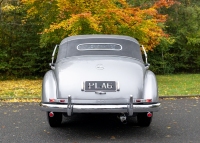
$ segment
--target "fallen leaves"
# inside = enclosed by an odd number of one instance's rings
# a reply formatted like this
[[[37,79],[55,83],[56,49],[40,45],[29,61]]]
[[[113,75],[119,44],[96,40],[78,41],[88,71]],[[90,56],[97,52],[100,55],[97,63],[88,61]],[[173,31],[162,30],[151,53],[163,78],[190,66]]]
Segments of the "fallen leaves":
[[[113,140],[116,139],[115,136],[111,136],[110,140],[111,139]]]
[[[11,102],[15,102],[15,100],[17,100],[21,99],[23,103],[24,98],[25,99],[27,100],[30,99],[37,98],[37,99],[41,97],[42,81],[43,80],[32,80],[24,79],[22,80],[10,80],[0,81],[0,98],[1,100],[6,99],[11,99]]]
[[[51,133],[45,130],[43,131],[48,134]]]
[[[102,137],[98,136],[94,136],[99,139]]]
[[[167,127],[167,129],[171,129],[171,127]]]
[[[26,99],[21,98],[17,99],[19,98],[16,98],[12,99],[1,99],[0,102],[38,102],[42,101],[39,99],[28,99],[24,98]]]

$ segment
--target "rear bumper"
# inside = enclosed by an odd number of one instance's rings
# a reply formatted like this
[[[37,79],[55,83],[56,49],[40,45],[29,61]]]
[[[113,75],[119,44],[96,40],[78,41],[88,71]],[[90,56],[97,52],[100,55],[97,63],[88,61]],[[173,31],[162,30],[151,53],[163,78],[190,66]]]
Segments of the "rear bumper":
[[[70,116],[74,113],[128,113],[129,117],[133,115],[133,113],[142,112],[155,112],[159,110],[161,105],[161,103],[145,104],[140,104],[134,105],[136,104],[118,105],[79,105],[65,104],[61,104],[43,103],[41,101],[40,105],[40,109],[43,111],[61,112],[66,113]]]

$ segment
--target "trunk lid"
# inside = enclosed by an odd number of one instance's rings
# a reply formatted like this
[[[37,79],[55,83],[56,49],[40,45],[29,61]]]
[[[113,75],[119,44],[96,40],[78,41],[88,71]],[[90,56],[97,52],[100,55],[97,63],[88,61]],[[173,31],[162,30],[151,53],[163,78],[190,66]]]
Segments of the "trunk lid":
[[[57,80],[58,93],[57,95],[59,99],[66,99],[71,94],[72,100],[77,101],[84,102],[84,101],[93,103],[93,99],[95,103],[99,102],[103,102],[109,99],[112,103],[116,100],[121,101],[125,100],[125,101],[129,102],[130,95],[133,95],[133,98],[143,98],[143,89],[144,75],[145,69],[143,63],[137,60],[128,57],[110,56],[82,56],[78,57],[73,57],[60,61],[56,64],[55,73]],[[84,81],[115,81],[119,83],[120,90],[115,92],[106,92],[106,94],[98,94],[94,92],[89,92],[81,91],[82,86]]]

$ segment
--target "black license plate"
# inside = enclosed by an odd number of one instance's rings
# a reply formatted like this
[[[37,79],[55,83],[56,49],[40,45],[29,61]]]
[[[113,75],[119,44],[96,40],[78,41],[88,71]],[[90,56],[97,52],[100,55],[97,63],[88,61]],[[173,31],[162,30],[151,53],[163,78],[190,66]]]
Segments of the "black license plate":
[[[85,81],[85,90],[86,92],[99,91],[105,91],[112,92],[116,91],[116,82],[114,81]]]

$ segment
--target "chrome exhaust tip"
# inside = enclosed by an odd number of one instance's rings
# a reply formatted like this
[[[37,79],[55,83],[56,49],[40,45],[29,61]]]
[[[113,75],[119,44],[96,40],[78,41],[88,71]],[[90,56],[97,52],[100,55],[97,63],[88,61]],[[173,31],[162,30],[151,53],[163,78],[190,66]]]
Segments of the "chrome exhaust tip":
[[[116,117],[124,124],[127,124],[127,116],[126,118],[125,114],[120,114],[122,115]]]

